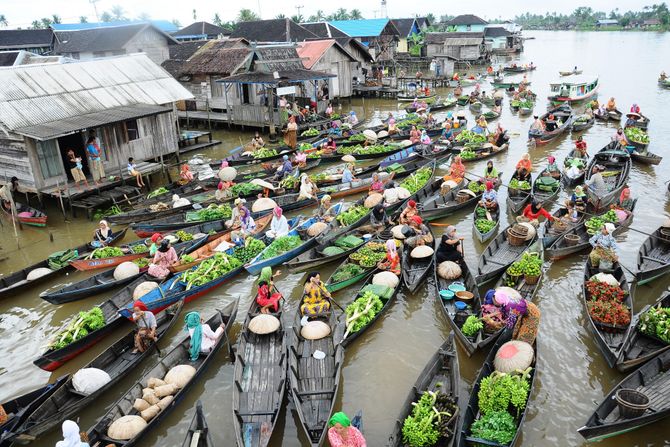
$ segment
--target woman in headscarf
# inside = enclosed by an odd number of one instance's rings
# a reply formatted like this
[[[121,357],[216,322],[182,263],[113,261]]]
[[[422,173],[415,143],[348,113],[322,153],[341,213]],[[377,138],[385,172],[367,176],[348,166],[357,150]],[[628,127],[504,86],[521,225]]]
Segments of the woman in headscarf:
[[[350,111],[349,117],[347,119],[348,122],[352,127],[358,124],[359,120],[354,110]]]
[[[542,216],[549,220],[555,220],[557,219],[544,209],[541,202],[533,199],[524,209],[522,215],[517,217],[517,222],[528,222],[532,224],[536,229],[539,225],[539,217]]]
[[[486,185],[486,191],[482,195],[481,201],[479,203],[480,206],[484,207],[488,210],[494,210],[498,207],[497,196],[497,191],[495,190],[493,182],[487,180]]]
[[[288,222],[286,218],[283,214],[283,211],[281,207],[278,206],[273,209],[273,217],[270,224],[270,230],[267,231],[266,236],[270,239],[275,239],[279,237],[287,235],[289,232],[289,227]]]
[[[622,146],[624,146],[624,147],[628,145],[628,141],[622,128],[618,128],[616,133],[613,138],[616,141]]]
[[[323,153],[327,154],[331,154],[335,152],[337,148],[336,142],[335,141],[332,135],[328,136],[327,140],[322,146]]]
[[[258,292],[256,297],[256,301],[261,308],[259,312],[266,314],[272,312],[278,312],[279,308],[279,302],[282,297],[281,293],[274,287],[273,277],[279,274],[279,270],[274,276],[271,267],[264,267],[261,271],[258,281]]]
[[[635,201],[631,197],[631,193],[630,188],[626,186],[622,190],[616,204],[611,206],[614,208],[623,210],[628,211],[632,211]]]
[[[521,158],[516,165],[516,170],[518,171],[521,169],[525,169],[528,173],[532,172],[532,164],[529,153],[524,153]]]
[[[618,260],[617,252],[618,246],[614,237],[613,234],[616,228],[613,223],[607,223],[602,226],[600,231],[595,233],[589,240],[589,242],[593,249],[589,255],[589,257],[593,267],[598,268],[601,260],[610,260],[614,262]]]
[[[242,210],[247,208],[245,207],[246,200],[242,198],[237,198],[234,202],[234,206],[231,214],[231,218],[225,222],[225,226],[230,229],[231,228],[238,228],[240,225],[240,221]]]
[[[185,315],[185,326],[184,331],[189,333],[190,337],[190,349],[189,347],[190,360],[193,362],[197,361],[200,353],[209,353],[216,344],[224,332],[226,324],[222,323],[214,332],[209,325],[205,323],[198,312],[192,311]]]
[[[149,254],[150,256],[154,256],[161,244],[163,240],[163,238],[162,234],[158,233],[154,233],[151,237],[151,241],[152,243],[149,248]]]
[[[346,163],[343,169],[342,174],[341,183],[344,184],[349,183],[355,180],[354,171],[354,167],[353,163]]]
[[[307,155],[304,151],[300,150],[299,150],[295,153],[294,160],[295,163],[298,168],[304,168],[306,165],[307,159]]]
[[[445,261],[450,261],[460,263],[463,259],[462,246],[461,242],[464,238],[457,235],[456,227],[449,225],[443,234],[436,252],[436,262],[439,264]]]
[[[81,441],[80,429],[76,422],[69,420],[65,420],[62,424],[62,435],[64,439],[56,443],[55,447],[89,447],[89,444]]]
[[[615,98],[613,97],[611,97],[607,103],[606,110],[609,111],[615,111],[616,109],[616,105]]]
[[[334,219],[333,210],[331,199],[331,195],[324,195],[321,199],[318,207],[315,213],[315,217],[324,222],[329,223]]]
[[[176,263],[178,261],[178,257],[176,251],[171,245],[169,239],[164,239],[154,256],[152,262],[149,266],[148,273],[155,278],[160,279],[164,279],[170,274],[169,267]]]
[[[285,132],[285,136],[284,140],[286,145],[293,149],[297,146],[297,134],[298,126],[294,116],[290,116]]]
[[[190,170],[190,168],[188,164],[184,164],[181,166],[180,173],[180,183],[182,184],[186,184],[193,180],[194,179],[194,175],[193,174]]]
[[[135,335],[134,342],[135,349],[131,353],[144,352],[149,347],[151,341],[157,341],[156,333],[157,323],[155,316],[141,300],[136,300],[133,304],[133,313],[131,318],[137,327],[137,331]]]
[[[494,166],[493,161],[489,160],[484,171],[483,180],[483,182],[492,181],[494,184],[500,181],[499,178],[499,174],[497,170]]]
[[[378,173],[374,173],[372,176],[372,182],[369,189],[368,194],[372,194],[376,193],[383,194],[385,187],[383,182],[382,182]]]
[[[404,208],[399,217],[399,224],[408,225],[412,217],[419,214],[419,212],[417,208],[417,204],[415,200],[410,199],[407,203],[407,206]]]
[[[577,217],[577,212],[584,212],[586,208],[587,196],[583,190],[583,186],[576,186],[572,195],[567,201],[566,199],[565,205],[568,210],[568,214],[572,217]]]
[[[233,197],[232,191],[230,190],[231,182],[225,181],[227,182],[220,181],[217,186],[217,190],[215,193],[215,199],[220,202],[228,200]]]
[[[399,276],[401,272],[400,267],[400,257],[398,253],[396,244],[395,239],[392,238],[386,241],[386,258],[377,265],[380,269],[389,271]]]
[[[419,143],[421,138],[421,132],[415,127],[417,126],[412,126],[409,136],[410,141],[414,144]]]
[[[300,307],[302,315],[310,317],[318,317],[326,313],[330,310],[330,300],[331,296],[324,284],[321,280],[319,272],[311,272],[308,276],[304,284],[304,294],[303,301]]]
[[[454,137],[454,133],[452,127],[452,121],[449,117],[449,119],[445,120],[443,124],[443,130],[440,137],[440,140],[447,141],[451,141]]]
[[[556,179],[559,179],[561,175],[561,172],[559,167],[554,156],[550,155],[549,157],[548,155],[548,163],[546,169],[543,173],[544,175],[548,175]]]
[[[295,200],[297,201],[309,199],[316,199],[316,194],[318,189],[306,173],[301,174],[300,182],[301,181],[298,198]]]
[[[429,229],[423,222],[422,218],[415,214],[410,220],[409,229],[415,234],[405,239],[405,243],[408,247],[413,248],[422,245],[431,245],[433,242],[433,238],[431,233]]]
[[[465,175],[465,166],[463,163],[460,155],[456,155],[454,159],[450,166],[448,174],[442,178],[446,181],[451,180],[459,184],[460,184],[463,179]]]
[[[500,316],[506,327],[513,329],[512,337],[514,340],[523,341],[533,346],[538,332],[541,314],[539,309],[536,305],[521,298],[508,296],[504,290],[497,290],[492,293],[487,293],[487,302],[483,307],[485,315],[499,310]]]
[[[420,142],[423,144],[428,145],[432,143],[432,141],[430,137],[428,135],[426,130],[424,128],[421,133]]]
[[[231,240],[237,244],[241,244],[248,236],[252,235],[256,228],[256,225],[251,212],[248,208],[242,207],[240,210],[240,225],[238,229],[231,232]]]
[[[112,240],[113,234],[108,222],[106,220],[102,220],[99,222],[99,226],[95,231],[93,240],[90,244],[95,248],[99,248],[107,246]]]
[[[397,133],[398,131],[395,118],[391,117],[388,122],[388,134],[391,135]]]
[[[328,423],[328,439],[331,447],[366,447],[367,445],[365,439],[362,434],[357,428],[352,426],[351,422],[345,413],[341,412],[336,412],[330,419]]]

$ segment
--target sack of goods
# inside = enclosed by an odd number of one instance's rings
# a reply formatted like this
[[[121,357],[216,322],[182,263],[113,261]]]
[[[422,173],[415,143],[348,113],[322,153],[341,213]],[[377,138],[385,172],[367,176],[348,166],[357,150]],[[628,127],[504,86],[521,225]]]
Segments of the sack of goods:
[[[532,363],[534,355],[534,351],[531,345],[523,341],[511,340],[501,346],[498,350],[495,356],[494,361],[495,370],[500,372],[509,374],[518,370],[523,371],[527,369]]]
[[[137,300],[148,293],[154,289],[158,288],[158,283],[151,281],[145,281],[136,286],[133,292],[133,300]]]
[[[328,224],[327,224],[323,222],[316,222],[309,227],[307,231],[308,236],[313,237],[317,236],[322,233],[328,228]]]
[[[274,332],[278,330],[280,326],[280,322],[278,318],[272,315],[266,314],[260,314],[250,319],[248,326],[249,330],[254,333],[260,335],[269,334]]]
[[[252,212],[259,212],[273,209],[278,206],[275,201],[271,199],[267,198],[260,198],[253,202],[252,207]]]
[[[301,336],[308,340],[318,340],[327,337],[331,333],[331,329],[329,325],[322,321],[315,320],[307,322],[301,329]]]
[[[76,372],[72,377],[72,384],[75,390],[81,393],[90,394],[98,390],[111,381],[111,378],[107,372],[96,368],[85,368]]]
[[[403,228],[407,227],[407,225],[397,225],[392,228],[391,232],[394,238],[400,240],[401,240],[405,239],[405,235],[403,233]]]
[[[451,280],[455,279],[460,278],[462,274],[462,270],[460,266],[456,263],[452,261],[444,261],[438,265],[438,275],[442,278],[447,280]]]
[[[430,257],[434,254],[434,250],[432,247],[425,245],[421,245],[416,247],[411,251],[410,256],[411,258],[418,259],[422,259]]]
[[[127,261],[120,264],[115,268],[113,276],[115,280],[119,281],[120,280],[126,279],[140,274],[140,270],[138,265],[129,261]]]
[[[365,199],[364,204],[365,207],[370,209],[382,202],[383,198],[382,194],[376,193],[372,193],[374,194],[371,194]]]
[[[390,288],[394,289],[398,286],[399,282],[398,276],[391,272],[381,272],[374,275],[372,280],[372,284],[386,286]]]

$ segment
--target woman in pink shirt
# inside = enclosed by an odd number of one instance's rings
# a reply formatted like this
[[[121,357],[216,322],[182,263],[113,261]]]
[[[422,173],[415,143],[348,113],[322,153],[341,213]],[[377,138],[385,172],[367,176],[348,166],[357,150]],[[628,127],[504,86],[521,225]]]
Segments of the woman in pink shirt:
[[[336,412],[330,419],[328,423],[329,427],[328,432],[328,439],[331,447],[366,447],[366,442],[362,434],[357,428],[352,426],[349,418],[342,412]]]

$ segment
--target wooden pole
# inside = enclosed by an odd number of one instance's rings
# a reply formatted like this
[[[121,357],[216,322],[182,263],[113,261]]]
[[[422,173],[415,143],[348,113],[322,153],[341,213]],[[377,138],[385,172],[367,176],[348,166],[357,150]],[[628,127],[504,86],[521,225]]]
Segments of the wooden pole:
[[[67,219],[66,213],[62,197],[62,192],[59,185],[59,180],[57,180],[57,187],[59,200],[64,219]]]

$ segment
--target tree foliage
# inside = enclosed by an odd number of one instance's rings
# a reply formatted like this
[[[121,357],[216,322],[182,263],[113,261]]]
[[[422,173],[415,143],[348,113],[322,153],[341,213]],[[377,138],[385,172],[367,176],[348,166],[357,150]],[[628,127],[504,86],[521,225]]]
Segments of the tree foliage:
[[[260,17],[255,12],[250,9],[246,8],[244,8],[239,11],[237,18],[237,22],[242,22],[255,21],[260,20]]]
[[[662,28],[667,28],[670,23],[670,11],[666,3],[662,3],[644,7],[639,11],[631,11],[621,12],[616,8],[608,12],[602,11],[596,11],[587,6],[578,7],[571,14],[559,14],[555,12],[548,12],[544,14],[532,14],[528,13],[516,16],[513,20],[528,29],[589,29],[594,28],[599,20],[606,19],[617,20],[619,26],[624,27],[643,24],[645,20],[658,19]]]

